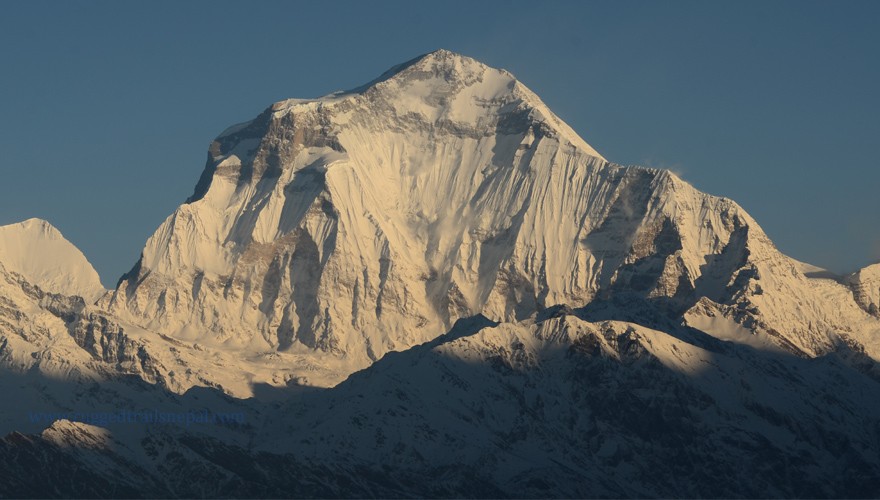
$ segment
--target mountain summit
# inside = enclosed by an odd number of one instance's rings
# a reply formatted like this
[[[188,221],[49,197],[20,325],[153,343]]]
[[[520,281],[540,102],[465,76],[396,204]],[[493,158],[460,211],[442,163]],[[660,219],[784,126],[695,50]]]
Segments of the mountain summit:
[[[668,171],[610,164],[509,73],[441,49],[394,68],[363,87],[317,99],[290,99],[276,103],[253,120],[226,130],[210,145],[208,162],[192,197],[172,214],[148,241],[138,264],[121,281],[107,307],[121,317],[179,338],[252,351],[311,352],[310,359],[345,360],[339,376],[368,365],[386,353],[429,341],[449,329],[457,319],[481,314],[495,321],[521,320],[556,305],[585,309],[594,317],[655,322],[671,315],[724,336],[743,328],[756,334],[757,341],[806,356],[826,352],[868,316],[850,297],[844,307],[824,305],[827,294],[852,295],[844,285],[811,282],[793,261],[778,252],[754,220],[731,200],[702,194]]]

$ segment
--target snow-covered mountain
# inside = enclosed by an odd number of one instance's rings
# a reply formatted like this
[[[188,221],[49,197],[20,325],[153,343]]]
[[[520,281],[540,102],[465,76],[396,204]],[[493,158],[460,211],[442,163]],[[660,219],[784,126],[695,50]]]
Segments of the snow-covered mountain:
[[[149,238],[139,261],[106,295],[84,257],[44,222],[29,221],[0,230],[0,392],[25,406],[0,408],[0,430],[11,433],[0,444],[0,496],[333,496],[567,496],[874,496],[880,488],[880,317],[880,264],[843,279],[781,254],[754,220],[732,200],[702,193],[669,171],[617,165],[605,160],[512,75],[442,49],[399,65],[362,87],[317,99],[280,101],[249,122],[229,128],[214,141],[194,193]],[[70,422],[67,413],[108,414],[121,409],[186,413],[205,410],[246,415],[243,425],[148,426],[119,422]]]
[[[227,130],[211,145],[209,162],[192,196],[151,237],[137,266],[123,279],[108,307],[115,313],[177,337],[256,350],[313,351],[347,359],[352,369],[363,368],[389,351],[404,349],[440,335],[457,319],[494,307],[496,315],[512,317],[520,308],[515,290],[501,282],[539,279],[515,270],[503,270],[523,225],[542,223],[526,212],[535,186],[549,182],[552,164],[575,171],[575,165],[602,162],[598,154],[552,114],[537,97],[508,74],[443,50],[398,66],[364,88],[315,100],[291,100],[277,103],[253,121]],[[525,256],[522,265],[535,266],[541,256]],[[547,188],[559,189],[566,179],[560,178]],[[541,210],[538,217],[560,216]]]
[[[23,222],[0,227],[0,261],[7,270],[21,274],[31,283],[51,292],[69,295],[79,295],[92,303],[105,293],[98,274],[87,260],[80,250],[64,238],[58,230],[45,220],[37,219],[30,219]]]
[[[345,360],[340,379],[391,351],[405,349],[429,340],[449,329],[456,319],[481,314],[495,321],[519,320],[555,304],[592,308],[605,319],[629,319],[636,309],[688,316],[690,323],[725,334],[742,327],[767,342],[803,356],[826,353],[843,337],[859,338],[868,316],[850,299],[846,286],[807,279],[797,262],[779,253],[755,221],[731,200],[703,194],[668,171],[615,165],[606,161],[507,71],[492,69],[472,59],[441,50],[396,67],[362,88],[315,99],[278,102],[252,121],[226,130],[211,144],[208,163],[192,197],[178,208],[148,241],[138,265],[121,281],[107,307],[116,315],[180,339],[250,351],[312,352],[315,358]]]

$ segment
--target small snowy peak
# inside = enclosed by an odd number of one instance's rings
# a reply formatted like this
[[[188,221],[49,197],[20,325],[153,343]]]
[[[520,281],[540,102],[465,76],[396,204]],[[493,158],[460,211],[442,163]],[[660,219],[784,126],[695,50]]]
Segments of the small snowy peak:
[[[108,449],[112,448],[113,440],[111,433],[107,429],[79,422],[62,419],[56,421],[41,433],[41,437],[47,441],[64,448],[75,448]]]
[[[82,297],[89,301],[97,300],[105,291],[102,285],[98,274],[79,249],[63,237],[61,233],[47,221],[35,218],[18,223],[0,227],[0,260],[7,271],[18,273],[30,282],[49,292]]]

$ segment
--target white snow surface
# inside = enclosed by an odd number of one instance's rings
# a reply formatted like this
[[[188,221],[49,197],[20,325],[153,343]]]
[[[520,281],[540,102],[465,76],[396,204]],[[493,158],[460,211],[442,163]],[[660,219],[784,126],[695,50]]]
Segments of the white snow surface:
[[[44,220],[33,218],[25,221],[0,227],[0,261],[7,270],[21,274],[30,282],[49,292],[81,296],[91,303],[105,293],[98,274],[80,250],[67,240],[63,236],[54,226]]]

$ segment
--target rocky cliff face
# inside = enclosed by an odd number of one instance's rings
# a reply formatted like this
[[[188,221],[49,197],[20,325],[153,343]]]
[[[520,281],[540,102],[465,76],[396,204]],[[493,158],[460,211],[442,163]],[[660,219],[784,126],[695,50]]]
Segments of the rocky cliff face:
[[[731,200],[705,195],[667,171],[615,165],[604,160],[512,75],[451,52],[437,51],[397,67],[362,88],[313,100],[290,100],[277,103],[250,122],[228,129],[211,145],[208,163],[192,197],[169,217],[148,241],[140,261],[122,280],[106,307],[121,317],[178,338],[250,351],[275,350],[344,359],[348,372],[368,365],[386,353],[426,342],[449,329],[456,319],[480,313],[498,322],[523,319],[553,305],[588,306],[621,320],[609,308],[662,310],[662,314],[725,317],[791,351],[813,356],[825,352],[864,315],[853,303],[829,309],[794,263],[778,252],[754,220]]]

